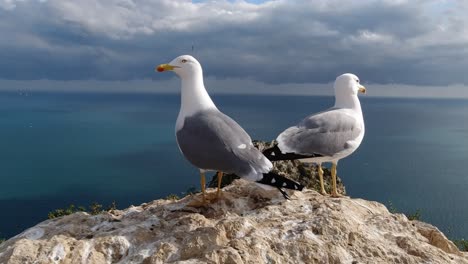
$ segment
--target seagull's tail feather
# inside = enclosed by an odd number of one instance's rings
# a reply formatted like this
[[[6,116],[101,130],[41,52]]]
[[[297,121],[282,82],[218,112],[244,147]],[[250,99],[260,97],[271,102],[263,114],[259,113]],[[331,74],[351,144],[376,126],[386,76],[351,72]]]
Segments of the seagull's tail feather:
[[[262,179],[256,182],[276,187],[283,195],[286,199],[290,199],[288,195],[282,188],[290,189],[295,190],[302,191],[304,187],[304,186],[296,182],[285,177],[272,172],[268,172],[270,173],[264,173]]]
[[[267,159],[268,158],[270,161],[291,160],[303,159],[308,158],[318,157],[322,156],[318,154],[305,155],[293,153],[284,153],[279,149],[278,145],[276,145],[272,147],[264,150],[263,153]]]

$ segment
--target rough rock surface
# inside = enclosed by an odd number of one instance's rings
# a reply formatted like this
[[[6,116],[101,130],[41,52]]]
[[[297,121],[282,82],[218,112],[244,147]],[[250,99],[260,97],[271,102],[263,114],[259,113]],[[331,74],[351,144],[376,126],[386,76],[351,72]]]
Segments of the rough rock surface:
[[[291,193],[292,200],[285,200],[277,190],[272,188],[265,189],[244,180],[238,180],[224,189],[222,197],[216,202],[197,208],[186,206],[192,201],[198,199],[200,195],[188,196],[180,200],[158,200],[142,205],[95,216],[79,213],[42,222],[0,245],[0,263],[146,263],[351,263],[468,263],[468,255],[459,251],[438,229],[428,224],[417,221],[409,221],[403,214],[391,214],[383,204],[359,199],[325,197],[312,190]],[[210,196],[214,195],[214,190],[210,188]]]

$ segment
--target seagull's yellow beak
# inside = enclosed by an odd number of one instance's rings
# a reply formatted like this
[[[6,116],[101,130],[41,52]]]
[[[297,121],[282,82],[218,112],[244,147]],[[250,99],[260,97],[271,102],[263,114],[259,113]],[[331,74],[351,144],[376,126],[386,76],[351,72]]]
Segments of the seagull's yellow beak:
[[[155,68],[155,71],[161,72],[166,71],[171,71],[175,69],[175,68],[179,68],[177,66],[173,66],[169,64],[161,64]]]
[[[359,92],[365,94],[366,94],[366,88],[362,85],[359,84],[358,89]]]

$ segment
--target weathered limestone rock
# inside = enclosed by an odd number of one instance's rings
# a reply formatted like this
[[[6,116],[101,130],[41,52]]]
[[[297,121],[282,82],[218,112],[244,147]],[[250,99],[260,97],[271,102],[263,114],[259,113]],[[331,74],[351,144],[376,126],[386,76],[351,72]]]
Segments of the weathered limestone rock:
[[[12,238],[0,245],[0,263],[16,264],[39,263],[196,263],[392,263],[468,263],[468,254],[460,252],[436,227],[417,221],[409,221],[403,214],[391,214],[383,204],[360,199],[342,198],[333,198],[321,195],[315,191],[291,192],[291,200],[285,200],[275,188],[262,188],[255,184],[242,180],[238,180],[224,189],[222,197],[214,203],[199,208],[187,207],[189,203],[200,196],[188,196],[178,201],[159,200],[133,207],[92,216],[84,212],[45,221]]]

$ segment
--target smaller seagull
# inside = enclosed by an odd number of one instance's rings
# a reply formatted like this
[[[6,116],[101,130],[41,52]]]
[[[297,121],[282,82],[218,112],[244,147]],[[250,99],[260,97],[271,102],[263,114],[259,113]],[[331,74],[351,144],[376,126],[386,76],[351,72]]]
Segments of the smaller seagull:
[[[339,160],[348,156],[354,152],[359,146],[363,140],[365,129],[362,111],[358,95],[359,92],[366,93],[366,88],[360,84],[359,78],[353,74],[347,73],[337,77],[334,85],[335,95],[335,106],[329,109],[309,116],[304,119],[298,124],[287,129],[280,134],[277,138],[277,145],[264,151],[265,156],[272,161],[283,160],[299,160],[305,162],[313,162],[318,164],[318,171],[320,179],[321,189],[321,193],[325,195],[326,192],[324,188],[322,162],[332,162],[331,172],[332,176],[332,197],[339,197],[336,186],[336,168]]]
[[[187,160],[200,169],[201,185],[203,196],[203,203],[205,203],[205,171],[218,171],[218,181],[217,198],[220,194],[220,189],[223,172],[228,173],[233,173],[243,178],[260,183],[277,187],[287,199],[287,195],[281,188],[302,190],[303,186],[291,180],[271,172],[273,165],[259,150],[254,147],[250,137],[241,126],[228,116],[219,111],[206,91],[203,80],[203,74],[201,65],[193,56],[183,55],[176,58],[167,64],[162,64],[156,67],[157,72],[174,71],[181,79],[181,107],[176,123],[176,139],[180,150]]]

